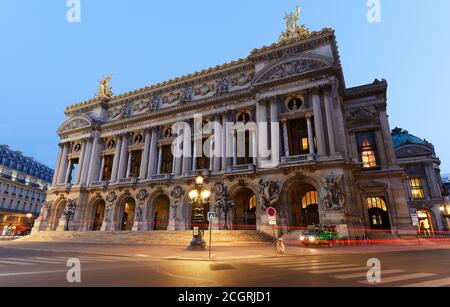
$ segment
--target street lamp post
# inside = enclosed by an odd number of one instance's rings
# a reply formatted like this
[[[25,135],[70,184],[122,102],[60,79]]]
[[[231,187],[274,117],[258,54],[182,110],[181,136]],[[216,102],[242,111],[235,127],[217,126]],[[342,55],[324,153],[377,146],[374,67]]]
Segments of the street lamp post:
[[[198,251],[198,250],[202,251],[207,249],[207,245],[203,238],[204,226],[206,224],[205,213],[205,207],[209,202],[209,198],[211,193],[208,189],[204,188],[204,178],[200,176],[196,178],[196,184],[193,189],[189,191],[188,195],[191,200],[193,208],[193,224],[194,228],[193,233],[193,238],[188,248],[190,250]]]

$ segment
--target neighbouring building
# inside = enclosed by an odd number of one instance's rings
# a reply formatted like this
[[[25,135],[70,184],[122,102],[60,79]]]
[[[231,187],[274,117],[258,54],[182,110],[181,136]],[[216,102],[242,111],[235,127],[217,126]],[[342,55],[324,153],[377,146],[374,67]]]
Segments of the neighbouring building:
[[[404,170],[397,162],[386,108],[387,81],[382,80],[352,88],[346,87],[334,31],[330,28],[311,33],[304,25],[299,27],[294,19],[287,23],[287,28],[277,43],[254,50],[246,58],[116,96],[111,95],[110,76],[101,81],[98,97],[68,107],[65,111],[67,119],[58,129],[60,140],[55,175],[39,220],[35,224],[34,231],[64,231],[68,208],[74,213],[67,227],[74,231],[122,231],[187,230],[192,228],[192,209],[187,192],[194,186],[195,175],[203,174],[211,191],[210,208],[218,213],[212,227],[217,228],[269,230],[266,208],[272,206],[278,209],[278,224],[286,229],[295,229],[318,223],[336,226],[343,233],[350,237],[361,236],[363,227],[396,235],[409,235],[416,230],[412,225],[404,179]],[[200,126],[207,127],[212,123],[269,123],[274,132],[263,125],[254,130],[231,130],[207,129],[202,136],[189,138],[182,149],[195,155],[173,156],[171,149],[175,137],[181,130],[174,131],[172,124],[182,121],[195,130],[195,113],[203,116]],[[208,139],[221,140],[210,146],[219,149],[210,157],[197,152]],[[269,144],[273,156],[252,155],[265,142]],[[224,198],[235,204],[228,212],[226,222],[224,210],[217,206]],[[244,154],[238,154],[237,134],[243,135]],[[269,160],[274,167],[266,167]]]
[[[404,169],[406,174],[405,181],[408,203],[411,208],[417,209],[419,220],[419,230],[428,230],[433,232],[448,229],[448,225],[441,208],[446,206],[446,202],[443,194],[443,183],[441,178],[440,169],[441,162],[437,156],[433,145],[427,141],[411,134],[407,131],[400,128],[395,128],[392,132],[393,143],[398,163]]]
[[[53,175],[53,170],[46,166],[35,161],[31,158],[24,156],[21,152],[12,150],[6,145],[0,145],[0,236],[5,226],[11,226],[15,233],[25,233],[30,231],[35,219],[39,216],[41,205],[46,200],[46,192],[52,181]]]

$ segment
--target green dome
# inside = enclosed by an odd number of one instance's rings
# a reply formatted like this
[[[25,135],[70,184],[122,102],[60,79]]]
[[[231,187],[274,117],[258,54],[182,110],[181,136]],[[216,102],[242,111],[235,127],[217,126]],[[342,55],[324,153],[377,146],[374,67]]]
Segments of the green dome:
[[[427,147],[428,143],[427,142],[411,134],[406,130],[404,130],[400,128],[395,128],[392,132],[392,139],[394,147],[395,148],[397,148],[403,145],[410,144],[426,145]]]

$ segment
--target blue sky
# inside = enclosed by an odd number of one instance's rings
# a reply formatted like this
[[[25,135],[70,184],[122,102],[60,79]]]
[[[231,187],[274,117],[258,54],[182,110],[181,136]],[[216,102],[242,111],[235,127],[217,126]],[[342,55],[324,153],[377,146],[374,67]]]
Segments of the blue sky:
[[[0,0],[0,141],[52,167],[55,163],[58,139],[56,129],[65,119],[63,111],[67,105],[92,98],[96,91],[98,79],[108,73],[114,73],[113,88],[115,94],[131,90],[247,56],[252,49],[275,42],[284,27],[283,14],[299,4],[303,9],[301,20],[312,30],[330,27],[335,28],[347,87],[373,82],[375,78],[385,78],[389,83],[388,101],[391,127],[403,127],[419,137],[426,138],[434,144],[441,159],[443,172],[450,172],[449,109],[450,98],[448,93],[450,64],[450,41],[448,31],[450,27],[450,0],[382,0],[382,23],[369,23],[366,18],[367,11],[366,0],[231,0],[223,1],[203,0],[153,1],[143,0],[122,1],[112,0],[81,0],[81,23],[68,23],[66,19],[66,0]]]

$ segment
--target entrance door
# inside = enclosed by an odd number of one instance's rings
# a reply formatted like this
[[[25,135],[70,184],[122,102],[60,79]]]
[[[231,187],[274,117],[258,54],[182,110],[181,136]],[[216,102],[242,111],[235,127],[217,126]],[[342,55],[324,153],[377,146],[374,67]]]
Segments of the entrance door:
[[[367,197],[366,199],[368,207],[369,220],[371,229],[378,230],[390,230],[390,224],[388,210],[385,202],[383,198],[379,197]]]
[[[133,225],[134,221],[135,206],[135,202],[133,198],[129,198],[122,204],[121,209],[121,211],[118,218],[119,218],[119,230],[124,231],[128,231],[132,230]]]
[[[92,218],[92,225],[91,230],[94,231],[100,231],[103,223],[105,213],[105,209],[106,205],[104,201],[100,200],[93,206],[92,215],[91,220]]]
[[[154,216],[154,230],[167,230],[169,221],[170,207],[170,201],[168,197],[164,195],[160,195],[155,199],[154,204],[155,211]]]
[[[235,205],[233,208],[233,212],[234,218],[233,222],[232,229],[249,230],[256,230],[256,213],[257,201],[256,196],[250,189],[244,188],[237,192],[233,199]]]

